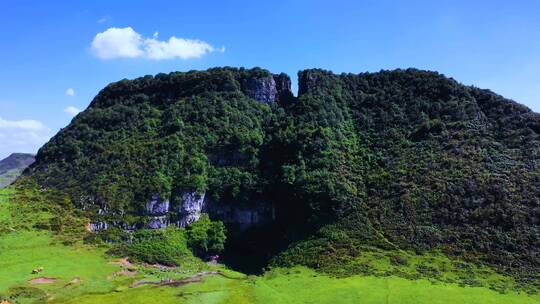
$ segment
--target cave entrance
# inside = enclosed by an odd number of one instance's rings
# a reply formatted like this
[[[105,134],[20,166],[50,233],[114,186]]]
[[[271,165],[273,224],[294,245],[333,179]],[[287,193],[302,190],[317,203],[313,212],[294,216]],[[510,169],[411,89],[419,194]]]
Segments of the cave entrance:
[[[286,248],[288,244],[283,230],[277,224],[266,224],[268,225],[252,227],[244,230],[235,225],[227,225],[228,233],[228,237],[222,257],[222,262],[233,270],[252,275],[260,275],[268,265],[274,256]]]

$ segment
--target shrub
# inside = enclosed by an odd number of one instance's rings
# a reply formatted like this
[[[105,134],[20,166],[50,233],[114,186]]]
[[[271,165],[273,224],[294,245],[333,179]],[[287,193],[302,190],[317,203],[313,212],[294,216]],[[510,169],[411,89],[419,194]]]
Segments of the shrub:
[[[196,255],[203,256],[211,254],[216,254],[221,252],[224,250],[224,246],[226,239],[226,230],[224,224],[220,221],[216,221],[214,222],[209,219],[208,215],[204,214],[199,219],[188,227],[188,243],[190,247]]]
[[[145,262],[152,264],[161,264],[169,266],[177,266],[182,258],[192,256],[187,246],[187,241],[185,229],[175,227],[171,226],[163,230],[140,230],[133,234],[133,239],[131,244],[125,243],[118,244],[109,252],[116,255],[127,255],[135,261]]]
[[[390,257],[390,263],[396,266],[405,266],[409,264],[408,260],[406,257],[398,255],[394,255]]]

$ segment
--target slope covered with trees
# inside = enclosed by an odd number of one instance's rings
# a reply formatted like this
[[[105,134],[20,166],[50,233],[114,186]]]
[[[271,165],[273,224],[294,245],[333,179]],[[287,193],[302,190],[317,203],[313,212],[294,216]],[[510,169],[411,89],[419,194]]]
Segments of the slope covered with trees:
[[[441,250],[447,254],[485,263],[533,282],[538,277],[540,263],[540,116],[521,105],[488,91],[462,85],[437,73],[414,69],[338,75],[318,69],[299,72],[299,97],[292,97],[289,77],[258,69],[217,68],[204,71],[164,74],[113,83],[99,93],[89,107],[39,151],[36,163],[24,174],[45,187],[60,189],[70,195],[74,205],[93,217],[118,225],[142,228],[146,220],[145,203],[157,194],[177,205],[187,191],[198,193],[212,206],[233,208],[261,202],[274,210],[266,231],[288,249],[273,258],[273,265],[302,265],[329,270],[340,268],[354,274],[359,269],[347,264],[362,254],[362,248],[367,245],[390,250]]]

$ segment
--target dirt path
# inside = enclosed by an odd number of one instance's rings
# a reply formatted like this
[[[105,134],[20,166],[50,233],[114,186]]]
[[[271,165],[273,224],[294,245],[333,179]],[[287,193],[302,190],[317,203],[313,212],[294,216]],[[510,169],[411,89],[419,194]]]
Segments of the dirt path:
[[[230,279],[234,279],[241,280],[246,278],[237,278],[229,276],[220,271],[204,271],[187,278],[176,280],[169,279],[165,280],[154,281],[148,280],[141,280],[134,283],[129,287],[132,288],[143,285],[148,285],[167,286],[176,287],[192,283],[199,282],[205,277],[210,276],[221,276]]]
[[[57,282],[57,279],[55,278],[39,277],[41,278],[37,278],[29,280],[30,283],[35,284],[52,284]]]
[[[115,265],[121,266],[124,267],[132,267],[133,265],[128,259],[127,257],[119,259],[118,259],[114,261],[110,262],[110,264]]]

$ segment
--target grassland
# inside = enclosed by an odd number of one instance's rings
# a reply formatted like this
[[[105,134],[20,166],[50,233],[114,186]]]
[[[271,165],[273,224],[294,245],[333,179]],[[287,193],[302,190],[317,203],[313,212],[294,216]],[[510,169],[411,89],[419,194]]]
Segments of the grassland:
[[[394,277],[381,278],[369,276],[356,276],[345,278],[335,278],[322,275],[308,269],[299,267],[290,269],[278,269],[268,272],[264,276],[248,278],[244,280],[237,280],[220,277],[208,277],[201,283],[174,288],[163,287],[159,288],[143,287],[130,289],[120,292],[97,295],[90,295],[73,299],[70,303],[147,303],[159,297],[160,303],[223,303],[237,304],[244,303],[337,303],[364,303],[369,304],[396,303],[438,303],[442,304],[453,303],[501,303],[514,304],[540,303],[540,297],[514,293],[502,294],[482,287],[461,287],[455,284],[435,284],[426,280],[410,280]]]
[[[372,275],[360,275],[345,277],[324,275],[303,267],[273,269],[260,276],[248,276],[228,270],[222,265],[213,266],[194,260],[187,261],[179,267],[160,267],[153,265],[130,264],[123,261],[115,263],[115,259],[105,254],[106,247],[89,246],[73,241],[66,245],[63,238],[47,229],[35,227],[49,227],[43,223],[54,217],[46,206],[26,206],[27,202],[14,202],[15,189],[9,188],[0,191],[0,236],[0,295],[12,303],[216,303],[224,304],[261,303],[377,303],[426,303],[517,304],[540,303],[540,296],[515,291],[515,282],[488,269],[462,266],[439,253],[435,252],[420,256],[409,253],[400,253],[402,258],[397,263],[392,255],[376,249],[366,250],[356,262],[356,266],[370,269]],[[201,281],[174,287],[154,285],[131,287],[134,282],[145,280],[158,282],[162,280],[188,278],[199,272],[208,270],[219,271],[227,275],[207,275]],[[35,284],[30,281],[40,277],[57,279],[50,284]],[[465,287],[463,279],[473,277],[475,281]],[[431,271],[438,274],[433,276],[421,276],[422,273]],[[36,274],[31,271],[41,267],[42,271]],[[26,197],[31,199],[36,194],[29,193]]]

